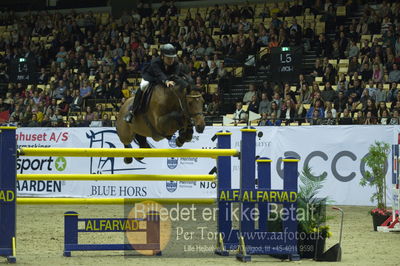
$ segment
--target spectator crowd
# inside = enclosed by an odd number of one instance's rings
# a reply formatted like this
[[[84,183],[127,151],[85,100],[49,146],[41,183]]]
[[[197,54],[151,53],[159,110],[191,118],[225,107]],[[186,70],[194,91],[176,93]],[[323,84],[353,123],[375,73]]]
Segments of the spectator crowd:
[[[67,13],[31,12],[25,15],[19,15],[11,11],[0,12],[0,109],[0,120],[28,127],[65,126],[112,126],[120,106],[139,86],[141,69],[159,54],[159,45],[170,43],[176,46],[182,67],[191,74],[196,86],[205,95],[205,114],[220,117],[224,115],[220,109],[224,94],[229,93],[226,82],[233,75],[228,70],[233,66],[252,68],[260,66],[246,63],[263,49],[282,46],[302,46],[306,53],[316,52],[315,66],[312,71],[302,73],[296,82],[280,84],[271,80],[265,80],[259,84],[251,84],[232,111],[235,122],[246,122],[249,110],[262,115],[258,125],[278,125],[296,123],[308,123],[312,125],[361,124],[399,124],[400,96],[399,92],[400,72],[400,1],[384,1],[372,4],[367,1],[296,0],[291,2],[265,4],[215,5],[202,8],[178,8],[174,2],[162,2],[160,7],[153,9],[147,1],[140,2],[135,10],[124,12],[119,18],[114,18],[107,13],[79,13],[72,11]],[[13,80],[10,69],[14,61],[20,58],[34,61],[38,70],[36,81],[31,83]],[[268,53],[258,62],[269,65]],[[218,84],[217,89],[211,90],[209,84]],[[339,12],[343,8],[349,20]]]

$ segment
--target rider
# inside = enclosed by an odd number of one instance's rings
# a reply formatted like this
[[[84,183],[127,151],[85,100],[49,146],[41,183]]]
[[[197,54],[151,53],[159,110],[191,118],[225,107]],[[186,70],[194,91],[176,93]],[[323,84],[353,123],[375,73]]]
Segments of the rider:
[[[179,63],[175,60],[176,56],[176,48],[171,44],[166,44],[161,46],[161,57],[157,57],[151,61],[151,63],[144,68],[142,74],[142,79],[140,84],[140,88],[136,92],[133,104],[129,107],[131,108],[125,117],[124,120],[129,123],[131,122],[133,118],[137,113],[142,94],[148,88],[150,84],[163,84],[168,87],[173,87],[175,84],[175,82],[168,79],[169,76],[179,74]]]

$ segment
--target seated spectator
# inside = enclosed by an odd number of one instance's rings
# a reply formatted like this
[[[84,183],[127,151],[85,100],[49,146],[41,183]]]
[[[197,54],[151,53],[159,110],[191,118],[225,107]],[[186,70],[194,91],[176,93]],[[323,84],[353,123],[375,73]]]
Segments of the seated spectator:
[[[83,99],[80,95],[79,90],[74,90],[72,96],[73,99],[71,105],[71,110],[74,111],[80,111],[82,107]]]
[[[310,124],[313,125],[321,125],[322,123],[322,118],[320,116],[318,109],[314,109],[312,115],[311,119],[309,121]]]
[[[325,103],[325,108],[324,117],[327,117],[327,115],[330,111],[332,118],[336,118],[337,116],[337,112],[332,103],[333,102],[327,101]]]
[[[387,111],[385,112],[388,113],[389,111],[387,107],[385,102],[382,101],[380,102],[379,103],[377,111],[378,117],[382,117],[383,116],[383,112]]]
[[[355,72],[359,72],[361,67],[358,61],[357,57],[352,57],[349,63],[348,69],[348,73],[351,77]]]
[[[321,100],[316,100],[313,105],[307,112],[306,117],[307,119],[311,120],[314,115],[314,111],[318,111],[318,116],[319,118],[323,118],[324,116],[324,111],[323,104]]]
[[[360,51],[360,50],[357,45],[356,42],[357,41],[352,40],[351,39],[350,44],[348,48],[348,57],[355,57],[357,58]]]
[[[332,65],[330,63],[325,69],[325,71],[323,77],[323,82],[328,82],[332,84],[335,83],[336,75],[335,71]]]
[[[374,82],[371,80],[373,76],[373,72],[371,68],[370,67],[368,62],[364,62],[360,70],[361,71],[360,74],[362,78],[364,81],[369,80],[372,82]]]
[[[390,118],[388,110],[383,110],[383,112],[381,114],[379,121],[380,124],[384,125],[388,125],[390,121]]]
[[[93,89],[92,88],[89,84],[89,83],[86,79],[82,84],[81,88],[80,89],[80,95],[84,101],[85,100],[91,98]]]
[[[298,104],[311,104],[311,98],[312,92],[310,87],[307,83],[303,83],[300,89],[300,96]]]
[[[330,58],[335,59],[339,59],[343,58],[341,56],[342,54],[340,50],[339,44],[337,40],[335,40],[332,45],[332,57]]]
[[[267,121],[266,125],[269,126],[280,126],[282,122],[281,120],[277,119],[276,113],[274,112],[273,111],[270,115],[270,119]]]
[[[321,96],[324,102],[325,101],[334,102],[336,100],[337,94],[335,90],[333,90],[333,89],[330,82],[326,82],[324,90],[321,92]]]
[[[265,80],[262,85],[261,89],[261,93],[266,93],[267,98],[270,102],[271,101],[274,93],[272,87],[269,82]]]
[[[68,126],[71,127],[77,127],[78,125],[75,119],[76,118],[74,118],[70,116],[68,119]]]
[[[94,120],[94,113],[92,112],[92,108],[89,106],[87,106],[86,109],[86,113],[84,117],[84,121],[85,120],[90,122]]]
[[[333,112],[331,110],[327,110],[326,113],[325,118],[321,121],[321,125],[336,125],[336,119],[333,115]],[[336,114],[335,115],[336,117]]]
[[[198,74],[201,78],[202,80],[206,80],[208,76],[209,71],[210,73],[210,68],[208,66],[206,61],[202,61],[199,69],[198,70]]]
[[[257,95],[253,95],[250,104],[249,102],[248,111],[250,111],[256,113],[258,113],[259,107],[259,105]]]
[[[392,100],[391,106],[391,110],[398,109],[400,108],[400,93],[398,93],[396,98],[393,102]]]
[[[381,64],[375,63],[373,65],[373,72],[372,79],[374,83],[378,83],[382,82],[383,76],[383,71],[380,65]]]
[[[386,102],[387,100],[387,92],[388,91],[384,90],[383,85],[382,83],[378,83],[377,86],[375,101],[378,102],[382,102],[380,101]]]
[[[45,114],[44,115],[41,122],[40,123],[40,127],[49,127],[51,126],[51,122],[49,116]]]
[[[41,68],[41,71],[38,78],[38,83],[41,84],[47,84],[49,80],[49,76],[45,69],[46,68]]]
[[[62,116],[67,116],[69,111],[69,106],[67,102],[66,104],[65,97],[62,97],[62,98],[58,105],[58,109],[59,111]]]
[[[285,83],[284,86],[284,92],[283,96],[285,99],[289,99],[295,103],[296,103],[296,92],[292,90],[289,83]]]
[[[393,112],[393,114],[391,118],[390,117],[390,121],[389,124],[392,125],[399,125],[400,123],[399,113],[398,109],[395,109]]]
[[[207,75],[207,80],[210,82],[212,82],[216,80],[218,75],[218,68],[215,62],[216,61],[211,61],[211,65],[209,71]]]
[[[53,98],[57,99],[58,100],[59,100],[66,95],[66,91],[67,89],[66,85],[65,85],[63,80],[60,80],[57,87],[56,88],[53,93]]]
[[[110,119],[108,114],[106,113],[103,114],[102,122],[102,126],[105,127],[112,127],[112,121]]]
[[[354,80],[354,82],[353,86],[349,86],[348,90],[346,92],[346,96],[348,97],[352,97],[354,101],[358,101],[360,98],[363,90],[361,86],[361,82],[357,79],[358,80]]]
[[[312,76],[317,77],[321,77],[323,74],[324,73],[322,64],[320,59],[318,58],[316,58],[315,63],[313,70],[313,72],[311,74]]]
[[[238,123],[247,123],[248,117],[247,112],[243,110],[243,106],[242,102],[237,102],[236,105],[236,109],[234,113],[233,118],[235,125]]]
[[[344,110],[341,117],[340,116],[338,124],[341,125],[349,125],[353,124],[353,120],[350,115],[350,113],[348,109],[344,109]]]
[[[267,94],[265,92],[261,94],[261,101],[259,103],[259,108],[257,113],[261,114],[264,113],[270,113],[271,103],[268,99]]]
[[[206,113],[210,115],[217,115],[219,114],[220,104],[219,94],[217,92],[212,94],[212,101],[208,104],[206,109]]]
[[[88,127],[91,121],[85,120],[83,116],[81,115],[79,115],[77,120],[78,122],[78,127]]]
[[[388,81],[389,82],[394,82],[399,83],[400,81],[400,69],[399,71],[398,66],[397,64],[393,64],[393,69],[389,72]]]
[[[369,91],[370,90],[365,89],[364,90],[360,99],[360,102],[362,105],[364,109],[367,105],[367,101],[373,98],[371,96],[370,98]]]
[[[39,127],[40,125],[37,119],[37,115],[36,114],[32,114],[31,120],[28,122],[27,127]]]
[[[94,94],[95,98],[100,99],[106,99],[108,95],[107,88],[107,87],[104,83],[102,79],[100,79],[99,78],[98,83],[94,90]]]
[[[366,114],[366,118],[364,122],[365,125],[372,125],[377,124],[376,116],[373,115],[371,111],[368,111]]]
[[[280,108],[281,110],[282,98],[280,96],[279,92],[275,91],[273,95],[272,103],[273,102],[275,102],[279,110]],[[280,88],[278,87],[276,88],[274,88],[280,90]]]
[[[268,114],[266,113],[261,113],[261,117],[258,123],[258,126],[267,126],[268,118]]]
[[[50,120],[52,126],[56,126],[60,124],[60,120],[61,122],[63,121],[62,116],[59,111],[59,110],[54,111],[56,112],[51,112],[51,115],[49,116]]]
[[[390,89],[387,95],[387,99],[386,100],[390,102],[394,102],[396,99],[399,92],[397,87],[397,83],[393,82],[390,86]],[[382,86],[383,88],[383,85]]]
[[[252,101],[253,96],[256,96],[257,94],[256,89],[254,84],[250,84],[248,88],[248,90],[245,94],[243,98],[243,103],[248,104]]]
[[[66,47],[62,46],[59,48],[59,52],[56,55],[56,62],[61,64],[65,62],[65,57],[66,59],[67,54],[65,50],[65,48]]]
[[[342,90],[338,92],[338,97],[334,103],[334,108],[338,111],[336,112],[342,113],[346,108],[347,102],[347,98]]]
[[[93,118],[90,123],[89,127],[102,127],[102,121],[99,117],[99,116],[98,112],[93,112]],[[86,118],[88,118],[88,117],[86,114]],[[88,120],[90,119],[86,119]]]
[[[270,115],[274,114],[275,118],[280,118],[281,116],[281,108],[279,108],[279,106],[274,100],[273,102],[272,100],[271,105],[270,111],[271,111]]]
[[[360,110],[360,111],[354,113],[353,118],[353,124],[363,125],[365,122],[365,117],[364,113]]]
[[[282,106],[281,117],[282,120],[286,120],[286,124],[289,124],[295,120],[297,113],[296,104],[295,106],[294,102],[289,99],[288,98]]]
[[[376,96],[377,90],[378,90],[376,86],[371,79],[370,79],[367,86],[366,85],[366,90],[368,90],[368,93],[371,98],[376,101],[377,94]]]

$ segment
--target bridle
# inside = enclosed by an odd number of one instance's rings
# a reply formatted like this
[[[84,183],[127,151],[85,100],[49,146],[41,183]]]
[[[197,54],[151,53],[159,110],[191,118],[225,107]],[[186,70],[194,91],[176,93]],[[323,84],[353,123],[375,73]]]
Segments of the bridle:
[[[203,112],[191,113],[188,111],[187,113],[191,119],[192,118],[193,118],[200,115],[203,115]],[[186,95],[186,98],[199,98],[203,96],[200,94],[198,95]]]
[[[203,115],[203,112],[190,113],[188,110],[187,105],[187,101],[185,101],[185,104],[183,103],[181,98],[176,92],[173,88],[169,88],[174,94],[177,98],[181,109],[184,115],[189,117],[186,118],[192,119],[195,117],[202,115]],[[186,95],[185,94],[186,100],[192,98],[199,98],[203,96],[200,94],[196,95],[192,95],[188,94],[190,95]]]

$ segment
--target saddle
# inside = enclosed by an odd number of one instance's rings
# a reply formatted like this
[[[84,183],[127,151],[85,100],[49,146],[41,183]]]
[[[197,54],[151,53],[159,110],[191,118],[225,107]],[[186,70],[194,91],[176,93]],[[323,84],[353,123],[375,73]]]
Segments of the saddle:
[[[144,91],[142,95],[139,103],[138,106],[134,107],[137,111],[137,113],[144,113],[148,111],[148,109],[154,88],[157,84],[155,83],[150,83],[146,90]],[[191,90],[191,83],[187,81],[176,76],[170,76],[171,80],[173,80],[178,83],[180,83],[180,87],[183,88],[187,86],[189,91]]]
[[[147,111],[150,104],[151,97],[155,86],[155,84],[149,84],[149,85],[142,95],[139,103],[137,107],[133,107],[136,108],[138,113],[144,113]]]

